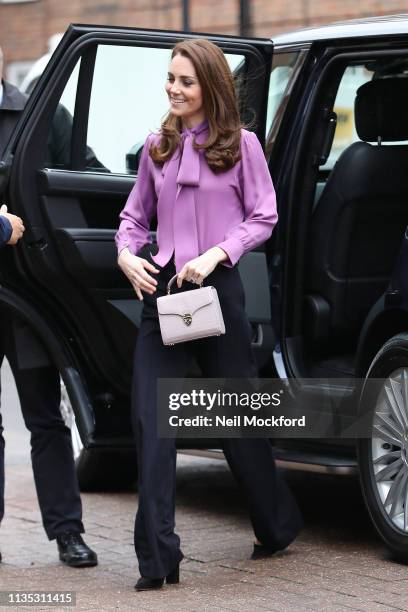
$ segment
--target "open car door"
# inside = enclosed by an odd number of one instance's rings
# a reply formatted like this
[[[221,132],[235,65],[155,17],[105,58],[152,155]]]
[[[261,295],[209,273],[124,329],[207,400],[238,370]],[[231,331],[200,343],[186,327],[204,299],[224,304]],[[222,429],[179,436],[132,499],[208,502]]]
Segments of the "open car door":
[[[71,398],[75,397],[75,412],[85,446],[131,444],[129,402],[133,352],[142,305],[117,265],[114,236],[119,223],[119,214],[134,183],[140,149],[149,131],[158,129],[169,104],[164,89],[171,49],[180,40],[203,35],[112,27],[71,25],[66,33],[31,95],[0,166],[0,180],[4,185],[7,178],[6,200],[10,210],[24,218],[26,229],[23,240],[12,252],[12,261],[3,275],[3,283],[35,311],[48,328],[64,356],[59,366]],[[247,39],[230,36],[204,35],[222,48],[236,77],[242,120],[253,125],[260,141],[264,143],[268,89],[273,45],[269,39]],[[256,297],[252,302],[260,322],[270,316],[267,295],[264,308]]]

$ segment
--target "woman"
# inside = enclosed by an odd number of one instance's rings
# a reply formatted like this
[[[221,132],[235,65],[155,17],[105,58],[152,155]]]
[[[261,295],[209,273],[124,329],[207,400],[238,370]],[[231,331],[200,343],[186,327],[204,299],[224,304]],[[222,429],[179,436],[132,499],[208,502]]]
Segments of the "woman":
[[[132,413],[138,456],[139,478],[139,505],[135,523],[135,545],[141,577],[135,586],[137,590],[160,588],[166,579],[168,583],[179,582],[179,563],[183,557],[179,537],[174,533],[176,452],[174,439],[158,439],[156,424],[156,378],[180,378],[186,375],[191,359],[195,356],[206,377],[257,377],[257,371],[251,348],[250,326],[245,314],[244,293],[237,266],[240,257],[269,238],[277,219],[275,193],[261,146],[254,134],[241,128],[232,75],[222,51],[215,44],[203,39],[182,41],[173,48],[166,87],[171,107],[158,134],[150,134],[143,149],[137,181],[120,216],[121,222],[116,238],[119,255],[118,262],[134,288],[139,300],[144,300],[141,324],[136,345]],[[271,444],[265,439],[225,439],[223,449],[231,470],[242,485],[248,498],[251,520],[257,540],[252,558],[271,554],[286,547],[296,536],[301,527],[302,521],[296,502],[276,471]],[[217,289],[227,331],[225,335],[168,346],[162,344],[157,311],[156,298],[165,294],[168,280],[178,272],[176,291],[192,289],[204,280]],[[155,213],[158,221],[157,235],[158,251],[150,243],[149,226]]]

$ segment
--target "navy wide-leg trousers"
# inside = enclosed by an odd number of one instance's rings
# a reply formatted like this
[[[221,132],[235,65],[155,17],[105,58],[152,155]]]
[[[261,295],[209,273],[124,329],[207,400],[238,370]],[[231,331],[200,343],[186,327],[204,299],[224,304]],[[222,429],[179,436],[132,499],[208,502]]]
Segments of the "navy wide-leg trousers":
[[[157,378],[181,378],[185,376],[194,356],[205,377],[257,377],[257,371],[251,346],[250,325],[246,316],[244,291],[237,266],[230,268],[220,265],[205,279],[205,285],[212,285],[217,288],[226,328],[225,335],[168,346],[163,345],[158,321],[156,299],[165,294],[168,280],[176,273],[173,259],[154,276],[158,281],[158,287],[153,295],[145,293],[141,324],[136,345],[132,397],[132,415],[138,455],[139,483],[139,504],[135,522],[134,541],[141,575],[154,578],[166,576],[182,558],[179,538],[175,531],[175,487],[176,455],[175,440],[159,438],[157,432],[156,401]],[[248,501],[251,522],[256,536],[263,544],[277,550],[285,548],[297,535],[302,526],[302,518],[294,497],[276,469],[272,447],[268,439],[232,438],[222,440],[224,453],[233,474],[242,486]],[[180,290],[194,289],[198,286],[185,281]],[[150,261],[149,253],[144,246],[138,254]],[[172,292],[179,291],[174,283]]]

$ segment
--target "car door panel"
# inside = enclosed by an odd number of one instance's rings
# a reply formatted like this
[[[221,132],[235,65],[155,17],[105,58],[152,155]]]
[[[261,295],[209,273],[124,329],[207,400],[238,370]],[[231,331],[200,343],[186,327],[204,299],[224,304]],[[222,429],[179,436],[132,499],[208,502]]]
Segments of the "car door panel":
[[[89,289],[124,289],[129,287],[129,282],[116,264],[117,254],[114,239],[115,231],[102,229],[60,228],[55,231],[56,240],[60,252],[64,254],[64,265],[68,273]]]

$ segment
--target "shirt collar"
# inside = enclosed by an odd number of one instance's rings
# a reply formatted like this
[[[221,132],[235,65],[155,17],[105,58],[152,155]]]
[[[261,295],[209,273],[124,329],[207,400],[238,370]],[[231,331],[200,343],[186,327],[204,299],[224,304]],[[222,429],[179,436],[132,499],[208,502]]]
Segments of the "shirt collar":
[[[206,117],[201,123],[192,128],[183,127],[182,130],[182,134],[194,134],[196,135],[202,132],[208,128],[208,120]]]

